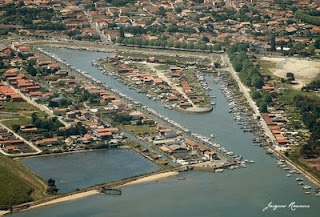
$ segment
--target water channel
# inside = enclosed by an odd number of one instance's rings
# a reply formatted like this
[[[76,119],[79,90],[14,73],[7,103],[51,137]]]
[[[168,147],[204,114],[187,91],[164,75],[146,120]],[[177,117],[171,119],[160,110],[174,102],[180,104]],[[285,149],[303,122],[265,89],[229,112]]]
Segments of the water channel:
[[[276,159],[266,154],[264,149],[252,145],[253,133],[244,133],[236,123],[229,111],[228,104],[220,88],[219,84],[215,84],[211,76],[206,76],[209,85],[212,89],[209,94],[216,96],[216,106],[212,112],[201,114],[186,114],[164,108],[160,102],[153,101],[122,84],[110,76],[102,74],[99,70],[91,65],[91,60],[110,55],[102,52],[73,50],[64,48],[54,48],[46,47],[47,51],[54,53],[67,62],[89,73],[93,76],[125,94],[188,128],[193,132],[208,136],[213,132],[218,143],[237,154],[257,162],[245,168],[221,173],[199,172],[195,171],[180,174],[177,178],[173,178],[156,182],[127,187],[123,189],[123,194],[119,197],[114,197],[102,195],[98,195],[66,203],[60,204],[16,214],[13,216],[74,216],[117,217],[134,216],[147,217],[151,216],[160,217],[166,216],[205,217],[220,216],[218,217],[241,216],[318,216],[320,210],[319,197],[304,194],[303,190],[294,179],[303,175],[295,175],[286,178],[286,172],[276,166]],[[286,208],[280,208],[275,211],[269,209],[264,212],[261,210],[270,203],[287,206]],[[297,204],[310,205],[310,208],[293,210],[287,207],[292,202]],[[305,180],[308,185],[312,184]]]

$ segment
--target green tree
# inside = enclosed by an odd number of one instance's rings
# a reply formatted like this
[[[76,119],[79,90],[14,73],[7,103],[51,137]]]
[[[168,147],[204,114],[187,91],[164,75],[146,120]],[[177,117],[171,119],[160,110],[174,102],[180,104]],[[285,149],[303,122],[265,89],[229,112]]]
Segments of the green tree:
[[[119,32],[120,38],[124,38],[125,36],[124,35],[125,31],[124,33],[124,28],[122,27],[121,26]]]
[[[179,14],[180,13],[182,12],[182,9],[178,7],[176,9],[175,7],[175,12]]]
[[[13,132],[18,132],[20,129],[20,125],[16,125],[16,124],[12,126],[12,129],[15,131]]]
[[[38,121],[38,118],[36,112],[33,112],[31,116],[33,125],[36,121],[37,119]]]
[[[262,102],[259,106],[259,110],[263,113],[267,113],[268,112],[267,105],[267,104],[263,102],[263,104]]]
[[[320,39],[317,39],[314,43],[314,47],[317,49],[320,49]]]
[[[166,11],[162,5],[160,8],[159,6],[158,12],[157,10],[156,14],[164,17],[166,16]]]
[[[204,36],[203,38],[202,36],[202,41],[205,41],[203,42],[208,43],[210,41],[208,37]]]
[[[47,192],[50,194],[55,194],[57,193],[59,189],[57,188],[55,184],[55,180],[51,178],[47,180],[48,186]]]
[[[273,34],[271,37],[271,51],[275,51],[276,50],[276,46],[275,37]]]

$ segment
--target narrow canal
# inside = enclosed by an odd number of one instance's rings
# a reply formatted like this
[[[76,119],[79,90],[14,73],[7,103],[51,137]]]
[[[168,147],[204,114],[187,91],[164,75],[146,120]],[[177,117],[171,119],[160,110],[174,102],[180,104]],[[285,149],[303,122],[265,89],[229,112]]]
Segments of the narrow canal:
[[[276,166],[276,159],[265,154],[264,149],[252,145],[252,134],[243,132],[233,119],[232,114],[228,113],[228,104],[218,85],[214,83],[211,76],[207,76],[208,84],[212,88],[211,94],[216,96],[216,106],[211,113],[197,114],[186,114],[164,108],[160,102],[153,101],[118,82],[110,76],[102,74],[99,70],[91,65],[91,60],[110,55],[106,53],[89,51],[80,51],[61,48],[47,48],[47,51],[54,53],[67,62],[89,73],[93,76],[125,94],[188,128],[193,132],[208,136],[213,132],[216,136],[216,141],[234,153],[255,161],[257,163],[248,166],[247,168],[224,172],[219,174],[206,172],[190,172],[181,174],[176,178],[150,183],[127,187],[123,189],[123,195],[119,197],[113,197],[102,195],[98,195],[75,201],[20,213],[14,216],[108,216],[112,217],[139,216],[144,217],[153,216],[160,217],[165,216],[208,217],[217,216],[221,217],[238,216],[318,216],[319,210],[319,198],[304,194],[304,190],[294,180],[302,175],[294,175],[290,178],[286,177],[286,172]],[[270,203],[288,206],[285,208],[280,208],[275,211],[269,209],[264,212],[261,210]],[[288,205],[293,202],[297,204],[310,205],[311,208],[291,210]],[[307,180],[306,184],[311,185]]]

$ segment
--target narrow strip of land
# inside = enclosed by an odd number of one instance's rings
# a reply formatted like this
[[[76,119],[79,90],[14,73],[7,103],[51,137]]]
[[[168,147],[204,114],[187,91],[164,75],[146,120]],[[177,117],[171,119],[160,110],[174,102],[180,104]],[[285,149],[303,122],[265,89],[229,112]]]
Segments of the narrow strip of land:
[[[92,189],[87,191],[86,191],[68,195],[59,197],[54,199],[37,204],[32,205],[26,209],[22,210],[25,211],[32,209],[51,205],[65,202],[79,199],[98,194],[101,193],[96,189]],[[179,172],[177,171],[169,171],[167,172],[162,172],[154,174],[149,175],[144,177],[143,175],[139,178],[128,182],[124,184],[122,183],[118,185],[114,185],[113,188],[119,188],[132,185],[139,184],[147,182],[153,182],[161,179],[165,179],[179,174]],[[9,213],[9,211],[1,211],[0,209],[0,216],[4,216],[4,215]]]

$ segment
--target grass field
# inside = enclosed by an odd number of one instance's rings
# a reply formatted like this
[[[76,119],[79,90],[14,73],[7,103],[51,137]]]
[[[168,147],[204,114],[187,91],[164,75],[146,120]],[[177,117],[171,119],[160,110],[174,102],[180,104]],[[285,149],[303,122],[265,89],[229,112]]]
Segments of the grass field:
[[[12,129],[13,124],[14,125],[19,125],[23,126],[24,125],[28,125],[32,123],[31,121],[31,117],[32,113],[36,112],[37,116],[40,118],[45,117],[47,114],[45,112],[41,111],[37,108],[30,104],[26,102],[3,102],[2,105],[4,105],[4,110],[0,111],[3,112],[0,116],[2,120],[5,119],[16,119],[14,120],[6,120],[2,122],[7,126]]]
[[[259,62],[259,66],[260,64],[261,69],[260,71],[262,75],[272,75],[272,70],[276,69],[276,63],[269,61],[265,60],[261,60],[260,58]]]
[[[138,126],[134,125],[123,125],[120,127],[122,127],[127,131],[133,134],[134,135],[139,135],[139,136],[143,134],[144,133],[146,133],[153,134],[157,132],[157,128],[152,126],[142,125]]]
[[[18,116],[19,119],[9,120],[2,121],[2,123],[11,129],[13,128],[13,125],[17,125],[24,126],[31,125],[32,123],[31,118],[25,117],[20,117]]]
[[[27,102],[23,101],[24,102],[5,102],[1,103],[3,104],[5,108],[4,111],[8,112],[12,112],[27,111],[34,111],[38,110],[37,108]]]
[[[172,68],[172,65],[171,65],[162,64],[160,65],[155,66],[156,69],[159,70],[169,70],[171,66]]]
[[[0,168],[0,189],[1,193],[0,202],[0,209],[4,209],[9,207],[15,205],[31,201],[32,200],[31,195],[33,189],[28,185],[16,176],[10,172],[1,167]]]
[[[20,163],[19,161],[16,161],[8,157],[0,155],[0,190],[1,194],[0,199],[0,208],[2,209],[7,208],[11,206],[34,200],[42,199],[46,197],[45,192],[46,188],[46,184],[31,171]]]

